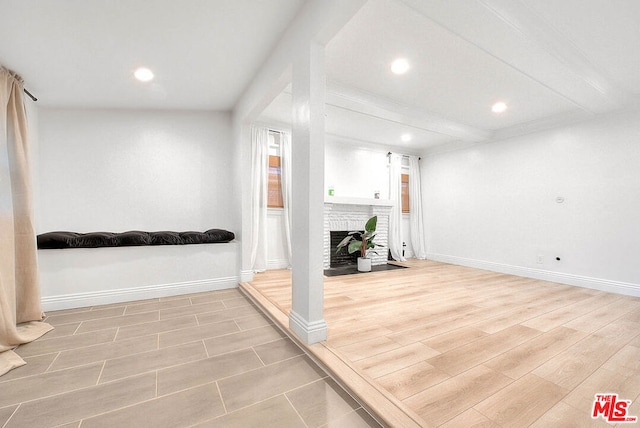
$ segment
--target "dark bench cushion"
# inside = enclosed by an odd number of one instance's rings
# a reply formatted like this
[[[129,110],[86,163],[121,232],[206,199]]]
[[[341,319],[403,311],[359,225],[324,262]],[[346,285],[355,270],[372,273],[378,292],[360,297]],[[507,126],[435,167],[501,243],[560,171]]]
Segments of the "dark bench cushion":
[[[179,234],[180,233],[168,231],[160,231],[158,232],[150,232],[151,240],[151,245],[179,245],[183,244],[183,242]]]
[[[118,245],[121,246],[136,246],[151,245],[152,239],[148,232],[138,231],[128,231],[118,234],[117,233]]]
[[[232,241],[235,237],[233,232],[220,229],[211,229],[204,232],[189,231],[185,232],[159,231],[157,232],[129,231],[121,233],[103,232],[79,233],[63,231],[48,232],[37,236],[38,249],[88,248],[127,246],[158,245],[170,245],[224,243]]]
[[[75,247],[89,248],[106,247],[117,246],[117,240],[114,234],[109,232],[92,232],[90,233],[82,234],[78,234],[78,237],[71,244],[75,243]]]
[[[203,243],[231,242],[235,238],[235,234],[231,232],[226,230],[218,229],[210,229],[203,233],[205,235]]]
[[[55,231],[53,232],[46,233],[37,236],[37,240],[38,248],[47,249],[55,249],[70,248],[74,245],[75,241],[79,234],[78,233],[63,231]]]

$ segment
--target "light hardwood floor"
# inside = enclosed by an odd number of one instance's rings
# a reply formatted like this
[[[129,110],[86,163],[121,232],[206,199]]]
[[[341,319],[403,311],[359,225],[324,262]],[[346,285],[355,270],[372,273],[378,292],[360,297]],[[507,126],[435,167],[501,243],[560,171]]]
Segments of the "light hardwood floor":
[[[567,427],[610,426],[601,419],[591,419],[594,394],[616,392],[622,399],[633,400],[629,414],[640,417],[640,299],[588,289],[429,261],[409,261],[407,269],[325,278],[325,319],[329,326],[329,337],[324,346],[359,372],[363,379],[385,392],[420,425],[454,427],[488,426],[521,427]],[[281,320],[290,309],[291,278],[288,270],[259,273],[249,286],[263,295]]]

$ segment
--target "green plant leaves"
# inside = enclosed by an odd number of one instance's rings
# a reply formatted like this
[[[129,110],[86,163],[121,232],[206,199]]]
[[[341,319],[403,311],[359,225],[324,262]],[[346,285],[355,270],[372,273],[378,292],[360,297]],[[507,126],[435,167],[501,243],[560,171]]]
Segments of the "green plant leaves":
[[[351,254],[357,251],[361,251],[362,243],[363,242],[359,241],[354,240],[350,242],[348,248],[348,253]]]
[[[377,225],[377,216],[372,216],[367,222],[365,226],[365,230],[370,233],[375,232]]]
[[[340,251],[343,247],[347,245],[353,238],[353,236],[349,235],[350,236],[346,236],[337,246],[337,250],[336,252]]]
[[[348,245],[348,250],[349,255],[359,250],[364,258],[367,254],[367,250],[372,249],[379,245],[372,242],[372,241],[376,234],[377,220],[377,216],[373,216],[365,223],[365,233],[356,231],[350,232],[348,234],[336,247],[336,252],[338,252],[344,247]]]

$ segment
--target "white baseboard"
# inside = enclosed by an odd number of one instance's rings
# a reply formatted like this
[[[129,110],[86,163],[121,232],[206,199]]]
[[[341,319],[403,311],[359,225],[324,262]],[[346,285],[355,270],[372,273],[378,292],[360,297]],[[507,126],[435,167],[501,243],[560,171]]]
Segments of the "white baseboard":
[[[102,290],[80,293],[41,297],[43,311],[50,311],[100,305],[172,296],[233,288],[238,287],[238,277],[217,278],[176,283],[152,285],[122,289]]]
[[[636,284],[610,280],[544,270],[473,259],[441,254],[429,253],[426,259],[447,263],[477,268],[508,274],[554,282],[604,291],[637,297],[640,297],[640,284]]]
[[[290,309],[289,316],[289,327],[296,335],[300,339],[306,344],[312,344],[327,340],[328,327],[324,319],[317,321],[309,322],[294,311]]]

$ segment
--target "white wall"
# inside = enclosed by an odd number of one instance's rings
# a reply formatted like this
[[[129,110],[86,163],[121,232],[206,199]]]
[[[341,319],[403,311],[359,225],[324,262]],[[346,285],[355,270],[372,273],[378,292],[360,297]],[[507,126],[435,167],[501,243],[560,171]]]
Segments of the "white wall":
[[[388,152],[398,150],[391,147],[387,148],[383,147],[368,146],[351,142],[338,141],[334,139],[328,139],[325,144],[325,182],[324,191],[327,196],[329,186],[334,186],[335,196],[361,198],[373,198],[375,191],[381,191],[380,199],[389,199]],[[268,209],[268,234],[267,263],[268,269],[275,269],[288,267],[282,222],[282,210],[274,209]],[[403,219],[403,240],[406,244],[405,251],[405,257],[413,257],[413,253],[410,239],[410,229],[409,214],[404,214]]]
[[[389,173],[387,153],[390,151],[397,152],[397,149],[362,145],[331,139],[325,144],[325,196],[330,185],[334,187],[335,196],[362,198],[373,198],[375,191],[380,191],[380,199],[389,199]],[[413,253],[410,240],[410,229],[409,214],[403,214],[403,240],[406,244],[405,251],[405,257],[412,257]]]
[[[284,210],[280,208],[269,208],[267,215],[267,232],[268,236],[267,243],[267,269],[283,269],[289,267],[290,265],[288,258],[284,225]]]
[[[330,185],[334,187],[335,196],[365,198],[373,198],[376,190],[381,191],[380,199],[389,199],[388,159],[386,155],[389,150],[364,147],[340,141],[328,140],[325,145],[325,196]]]
[[[410,234],[411,230],[410,229],[410,225],[409,214],[402,214],[402,227],[403,243],[406,245],[403,247],[404,251],[404,258],[413,258],[414,256],[411,241]]]
[[[209,112],[39,109],[39,137],[36,178],[37,195],[36,208],[37,234],[61,229],[79,232],[142,230],[203,231],[210,228],[222,228],[236,232],[241,226],[238,197],[234,192],[234,155],[230,114]],[[43,306],[49,310],[175,295],[237,286],[240,246],[234,242],[227,244],[209,244],[168,247],[136,247],[59,250],[39,250],[39,261]]]
[[[203,112],[41,109],[39,113],[39,192],[38,233],[55,230],[90,231],[160,230],[204,230],[215,227],[236,230],[241,226],[233,192],[233,146],[230,116],[225,113]]]
[[[640,295],[640,161],[640,112],[605,116],[593,121],[544,132],[481,145],[457,151],[428,156],[422,163],[422,182],[427,248],[429,258],[589,287]],[[563,204],[556,201],[557,197],[564,198]]]
[[[388,151],[383,148],[364,147],[329,139],[325,143],[325,178],[324,193],[326,198],[329,186],[334,186],[335,196],[363,198],[374,198],[374,191],[381,191],[381,199],[389,199],[389,189],[387,159],[386,155]],[[282,221],[282,210],[274,209],[268,209],[268,235],[267,264],[269,269],[276,269],[286,267],[286,251]],[[406,222],[408,230],[408,219]]]
[[[111,248],[86,248],[43,250],[38,252],[42,307],[46,311],[91,306],[224,289],[236,287],[238,283],[238,264],[239,242],[234,241],[226,244],[208,244],[152,246],[139,246]]]

